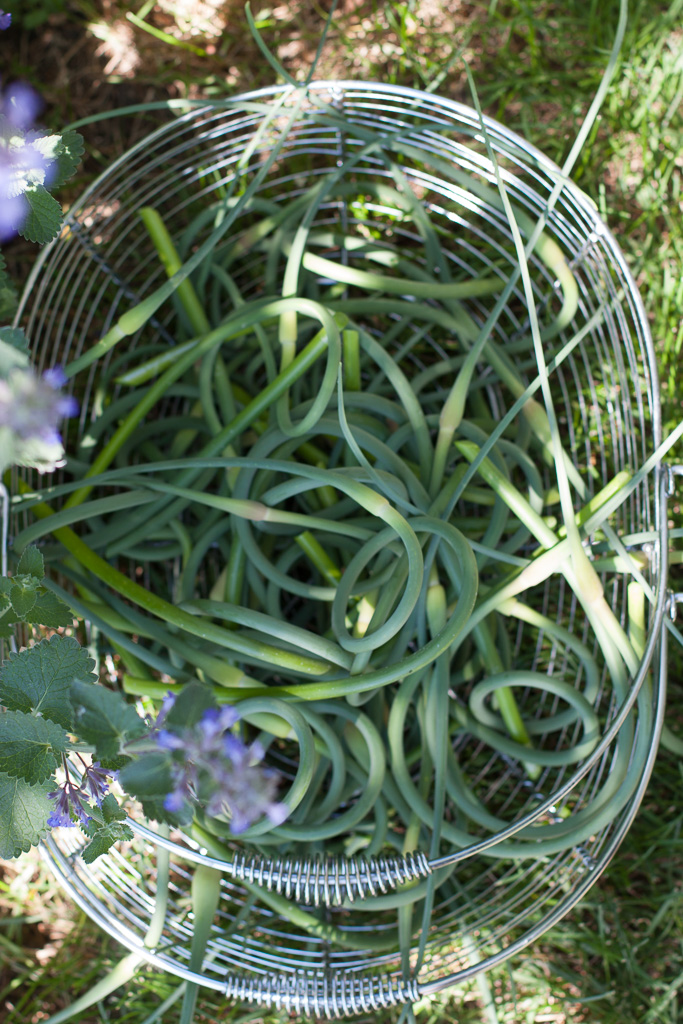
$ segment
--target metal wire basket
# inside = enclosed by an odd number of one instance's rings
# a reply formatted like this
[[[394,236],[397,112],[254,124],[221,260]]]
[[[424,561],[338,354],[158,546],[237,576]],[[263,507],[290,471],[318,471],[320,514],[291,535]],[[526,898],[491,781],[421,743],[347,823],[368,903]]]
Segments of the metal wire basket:
[[[474,737],[459,737],[457,753],[477,764],[476,790],[507,824],[498,827],[470,824],[471,841],[450,854],[430,860],[425,853],[387,858],[266,858],[232,842],[233,860],[217,859],[185,835],[170,836],[139,819],[130,820],[137,839],[87,867],[78,855],[83,841],[76,830],[55,831],[44,845],[45,856],[66,891],[108,933],[161,969],[243,1001],[333,1020],[421,999],[487,969],[533,943],[579,901],[606,867],[634,818],[652,770],[661,724],[666,677],[667,475],[656,466],[609,521],[629,551],[638,553],[652,592],[645,649],[624,701],[617,701],[602,679],[595,702],[603,737],[589,756],[569,767],[548,767],[531,783],[516,760],[484,749]],[[44,251],[29,281],[19,312],[40,365],[73,360],[97,340],[129,305],[152,291],[164,273],[136,215],[141,206],[158,207],[174,238],[181,241],[189,210],[218,196],[235,175],[245,173],[239,157],[256,138],[247,171],[257,173],[275,143],[277,126],[259,136],[262,102],[282,101],[282,116],[292,105],[295,90],[278,88],[191,108],[163,124],[111,166],[71,209],[63,236]],[[580,463],[592,467],[591,490],[597,490],[622,468],[640,469],[661,440],[660,404],[655,356],[643,307],[622,254],[588,198],[567,180],[549,211],[549,199],[560,179],[559,169],[525,141],[493,120],[485,123],[512,202],[534,220],[546,216],[546,232],[560,245],[579,287],[578,311],[558,342],[583,329],[582,341],[553,369],[553,382],[566,414],[564,429]],[[401,172],[438,229],[453,264],[475,277],[489,264],[515,265],[508,222],[483,191],[469,190],[438,173],[444,161],[489,188],[496,182],[475,111],[437,96],[387,85],[321,81],[313,85],[257,193],[272,202],[305,194],[342,156],[355,151],[354,188],[388,179],[386,168],[372,153],[361,154],[363,129],[411,144]],[[567,807],[575,814],[601,798],[618,748],[630,728],[633,739],[629,784],[613,793],[613,820],[570,847],[536,853],[505,855],[506,843],[561,826]],[[367,935],[392,935],[397,925],[391,891],[447,868],[450,880],[439,888],[424,948],[368,950]],[[355,202],[347,196],[322,205],[317,223],[372,231],[389,246],[416,245],[414,229],[386,199]],[[223,896],[202,972],[188,967],[192,917],[187,895],[193,863],[217,865],[224,870]],[[537,609],[585,640],[585,623],[575,597],[556,580],[534,592]],[[517,287],[497,324],[496,339],[524,360],[525,298]],[[170,851],[170,897],[164,927],[153,949],[144,942],[155,910],[156,860],[160,850]],[[534,651],[532,665],[548,673],[565,654],[547,643],[542,628],[521,624],[513,642]],[[80,381],[80,433],[85,434],[98,398],[97,385],[113,357],[109,352]],[[530,257],[539,310],[557,301],[558,285],[548,267],[534,254]],[[162,312],[129,340],[130,347],[170,337],[169,314]],[[627,618],[624,576],[604,578],[611,605],[622,624]],[[241,281],[247,292],[259,271],[257,253],[245,255]],[[488,401],[503,414],[510,402],[492,382]],[[338,109],[356,130],[345,133],[323,114]],[[345,946],[330,943],[324,930],[329,923],[344,930]],[[468,311],[481,324],[489,310],[474,298]],[[282,913],[283,899],[299,907],[299,916]],[[563,742],[567,729],[553,734],[552,743]],[[440,345],[435,333],[424,344]]]

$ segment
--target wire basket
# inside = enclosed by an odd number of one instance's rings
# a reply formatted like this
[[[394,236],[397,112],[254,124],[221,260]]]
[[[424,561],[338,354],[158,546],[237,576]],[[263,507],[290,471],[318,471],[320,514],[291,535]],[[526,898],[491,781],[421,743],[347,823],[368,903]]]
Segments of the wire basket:
[[[109,934],[163,970],[225,993],[227,998],[335,1020],[428,997],[512,956],[539,938],[578,902],[604,870],[633,820],[648,781],[657,749],[666,679],[667,475],[655,466],[609,520],[628,551],[636,554],[652,592],[644,653],[623,700],[614,696],[596,645],[592,649],[603,671],[593,701],[601,726],[601,739],[589,755],[568,766],[548,764],[532,783],[518,759],[492,750],[472,735],[458,734],[454,754],[477,768],[469,783],[480,802],[495,810],[495,821],[469,819],[464,827],[469,838],[447,854],[430,858],[425,851],[391,857],[268,857],[232,840],[232,859],[213,857],[191,837],[167,834],[138,818],[130,820],[137,839],[86,866],[78,855],[83,841],[76,830],[54,831],[44,845],[45,856],[67,892]],[[63,235],[42,253],[23,296],[20,313],[40,367],[76,359],[106,332],[132,301],[139,301],[163,280],[163,270],[136,213],[143,206],[156,206],[180,249],[191,251],[203,237],[184,238],[190,212],[218,201],[236,174],[257,175],[279,138],[277,118],[264,133],[262,104],[281,101],[280,121],[291,110],[296,91],[280,87],[190,109],[162,125],[112,165],[71,208]],[[510,274],[517,263],[505,214],[491,199],[496,180],[475,111],[437,96],[386,85],[322,81],[312,84],[280,150],[259,182],[257,196],[270,206],[310,193],[322,176],[353,154],[352,184],[321,205],[315,227],[332,235],[340,223],[347,234],[378,238],[387,252],[418,251],[422,240],[405,207],[392,206],[389,171],[375,151],[363,151],[367,131],[383,136],[387,150],[400,153],[403,178],[436,227],[452,267],[474,277],[496,268]],[[587,197],[569,181],[561,182],[559,169],[525,141],[493,120],[485,122],[512,203],[532,221],[546,217],[545,232],[560,246],[579,288],[574,317],[549,347],[548,359],[580,331],[582,339],[557,359],[551,374],[567,440],[586,476],[589,497],[623,469],[638,470],[661,441],[660,406],[655,356],[642,303],[620,250]],[[219,865],[224,870],[223,897],[201,973],[188,966],[192,919],[188,896],[193,864]],[[399,950],[395,894],[407,882],[418,884],[442,872],[427,932]],[[571,653],[547,637],[542,625],[518,621],[509,641],[539,673],[572,672]],[[570,589],[556,579],[533,590],[534,609],[590,645],[583,611]],[[495,339],[523,368],[532,353],[523,290],[517,285],[495,327]],[[85,436],[117,354],[110,351],[76,379],[81,410],[78,435]],[[170,896],[164,927],[152,949],[145,941],[154,910],[159,851],[170,851]],[[552,269],[534,251],[529,260],[539,312],[560,304],[560,289]],[[173,310],[162,310],[126,342],[130,349],[172,340]],[[560,727],[556,704],[538,701],[538,720],[558,720],[537,738],[551,749],[573,735],[571,722]],[[604,574],[606,594],[619,621],[628,624],[625,575]],[[246,296],[265,272],[257,246],[234,273]],[[490,407],[501,417],[513,402],[483,364],[480,373]],[[610,775],[627,742],[630,765],[625,782],[610,789]],[[564,819],[586,812],[580,838],[566,846]],[[467,299],[468,313],[481,325],[491,310],[485,298]],[[442,351],[437,323],[422,338],[423,351]],[[325,256],[345,263],[350,254],[331,242]],[[591,809],[609,802],[610,820],[599,824]],[[248,225],[236,223],[223,243],[228,247]],[[328,114],[337,110],[352,127],[345,131]],[[329,939],[328,926],[344,937],[343,945]],[[428,360],[415,360],[414,374],[424,373]],[[245,169],[239,157],[255,142]],[[284,913],[283,900],[298,913]]]

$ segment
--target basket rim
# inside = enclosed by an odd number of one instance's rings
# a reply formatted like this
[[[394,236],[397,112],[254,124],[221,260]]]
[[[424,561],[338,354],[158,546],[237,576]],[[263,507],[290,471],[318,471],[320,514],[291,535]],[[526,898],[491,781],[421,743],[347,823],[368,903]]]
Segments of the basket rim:
[[[307,94],[330,92],[343,94],[348,91],[379,97],[393,97],[428,104],[454,117],[469,122],[474,129],[480,124],[479,116],[473,107],[447,97],[410,87],[376,81],[362,82],[351,79],[319,79],[298,87],[285,83],[240,93],[230,98],[155,102],[111,111],[110,116],[126,116],[152,109],[165,110],[186,109],[177,118],[166,122],[141,139],[118,157],[79,195],[66,215],[64,225],[66,229],[86,200],[91,197],[100,182],[113,173],[133,155],[149,148],[150,144],[180,123],[188,121],[207,110],[231,110],[253,101],[293,95],[303,88]],[[659,376],[653,340],[645,307],[636,282],[615,235],[601,217],[594,201],[567,176],[558,165],[524,137],[489,115],[482,115],[487,129],[528,158],[554,181],[562,180],[562,191],[567,191],[591,225],[593,235],[604,242],[623,276],[633,307],[634,320],[647,356],[648,372],[656,400],[651,409],[654,448],[660,443],[662,431]],[[26,281],[12,325],[19,326],[27,300],[54,245],[58,242],[58,238],[42,248]],[[302,115],[307,116],[312,112],[303,108]],[[77,124],[86,125],[87,119]]]

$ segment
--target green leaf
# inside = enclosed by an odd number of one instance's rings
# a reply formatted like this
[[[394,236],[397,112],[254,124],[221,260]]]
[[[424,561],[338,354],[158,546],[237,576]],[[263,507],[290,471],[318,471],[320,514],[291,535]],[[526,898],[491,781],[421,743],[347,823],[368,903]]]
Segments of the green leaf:
[[[171,812],[167,811],[164,805],[164,796],[140,798],[140,801],[145,817],[151,821],[161,822],[176,826],[189,824],[193,819],[194,814],[191,806],[188,803],[185,811],[181,813]]]
[[[133,838],[133,832],[129,826],[119,821],[114,822],[97,828],[93,831],[91,840],[80,853],[85,864],[90,864],[97,858],[105,853],[116,843],[123,840],[129,840]]]
[[[0,341],[1,341],[25,356],[29,356],[29,349],[28,340],[23,329],[7,326],[5,327],[0,327]],[[2,265],[0,262],[0,270],[3,270]]]
[[[125,810],[120,806],[117,799],[113,794],[109,793],[102,801],[101,806],[89,804],[90,812],[90,820],[86,823],[80,822],[81,829],[88,835],[92,835],[100,827],[116,821],[125,821],[127,817]]]
[[[92,673],[95,664],[74,638],[56,635],[20,652],[11,654],[0,672],[0,699],[7,708],[26,712],[39,711],[43,717],[51,720],[67,729],[71,729],[73,716],[70,694],[70,688],[74,679],[84,680],[96,678]]]
[[[197,681],[193,681],[184,686],[182,690],[176,695],[176,699],[167,716],[164,725],[166,727],[191,727],[198,723],[207,710],[218,706],[210,687]]]
[[[43,782],[52,776],[58,763],[57,754],[67,751],[68,739],[67,734],[59,725],[44,718],[37,717],[18,711],[8,711],[0,716],[0,772],[25,780],[28,784],[33,785]]]
[[[131,761],[131,757],[127,755],[118,755],[115,757],[109,757],[99,756],[100,765],[104,769],[110,772],[118,771]]]
[[[12,586],[9,597],[13,608],[19,619],[24,619],[29,613],[36,602],[36,593],[34,587],[15,584]]]
[[[5,859],[16,857],[38,844],[47,830],[47,819],[54,807],[47,795],[51,788],[51,783],[31,785],[19,778],[0,773],[0,858]]]
[[[54,190],[62,185],[72,176],[81,160],[84,152],[84,142],[82,136],[72,130],[68,130],[61,133],[60,141],[56,153],[56,169],[52,168],[55,174],[51,181],[50,188]]]
[[[107,794],[99,808],[91,805],[92,819],[85,824],[81,824],[81,829],[92,840],[82,851],[83,858],[86,863],[90,863],[109,849],[115,843],[124,839],[132,839],[133,833],[129,826],[125,823],[127,815],[125,811],[121,808],[113,794]]]
[[[17,347],[10,341],[0,337],[0,376],[7,378],[15,369],[26,369],[29,365],[29,355]],[[0,270],[0,319],[3,319],[11,313],[2,314],[2,273]],[[5,328],[6,331],[11,331],[11,328]]]
[[[119,784],[129,793],[139,798],[167,795],[174,787],[171,771],[172,761],[168,753],[160,751],[155,751],[144,754],[132,761],[121,770],[118,777]]]
[[[18,302],[17,294],[13,284],[6,270],[6,263],[0,252],[0,321],[10,320],[13,316]]]
[[[67,604],[50,591],[38,592],[35,605],[27,617],[28,621],[35,624],[53,628],[58,628],[73,625],[74,615]]]
[[[125,821],[127,816],[125,811],[119,804],[116,798],[113,794],[108,794],[104,799],[100,808],[104,821],[108,824],[117,821]]]
[[[193,814],[190,805],[183,814],[167,811],[164,805],[164,798],[175,788],[171,772],[172,760],[167,753],[158,751],[143,755],[131,762],[120,771],[118,781],[125,790],[140,801],[146,818],[175,825],[186,824],[192,820]]]
[[[23,552],[17,567],[17,573],[29,575],[34,577],[38,580],[42,580],[45,576],[43,555],[35,545],[29,545]]]
[[[29,145],[43,156],[43,165],[52,165],[56,160],[60,148],[61,136],[55,133],[39,131],[29,131],[24,137],[25,143]],[[49,188],[53,187],[53,177],[52,173],[48,173],[50,183]],[[40,183],[44,183],[45,175],[38,179]],[[29,182],[34,183],[35,179],[31,180],[29,177]],[[50,166],[49,171],[51,172],[54,168]]]
[[[19,233],[28,241],[44,244],[56,237],[60,232],[62,220],[62,210],[61,206],[42,185],[33,185],[26,189],[24,196],[29,206],[29,213],[21,228]]]
[[[122,695],[109,690],[101,686],[75,681],[71,687],[71,700],[75,710],[74,720],[75,724],[74,728],[82,740],[95,746],[98,760],[113,758],[121,754],[126,743],[148,732],[148,727]]]

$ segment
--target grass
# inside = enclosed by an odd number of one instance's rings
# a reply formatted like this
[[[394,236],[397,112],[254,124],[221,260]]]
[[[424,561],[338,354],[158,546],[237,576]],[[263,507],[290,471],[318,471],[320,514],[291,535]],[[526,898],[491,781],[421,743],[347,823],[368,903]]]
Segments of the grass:
[[[640,814],[609,870],[581,905],[533,948],[489,975],[419,1009],[419,1024],[456,1021],[463,1024],[673,1024],[683,1018],[683,784],[680,759],[662,749]],[[485,111],[504,121],[558,161],[566,154],[604,70],[617,19],[616,0],[494,0],[477,2],[350,0],[340,3],[330,41],[322,56],[319,75],[394,81],[468,100],[461,57],[471,64]],[[594,200],[621,243],[644,298],[660,362],[665,426],[683,418],[683,384],[678,369],[683,343],[683,187],[683,0],[633,0],[620,67],[598,123],[572,177]],[[31,77],[47,97],[46,121],[55,126],[107,107],[167,96],[222,95],[271,83],[272,74],[248,39],[240,2],[194,0],[194,21],[185,0],[134,5],[148,23],[176,41],[161,40],[127,18],[132,6],[119,0],[54,0],[49,4],[34,0],[25,9],[51,14],[34,28],[19,25],[11,43],[8,32],[0,41],[0,58],[8,76]],[[0,887],[0,1018],[4,1024],[34,1024],[71,1002],[124,953],[58,895],[37,858],[31,855],[5,869]],[[313,2],[254,3],[253,8],[266,39],[292,74],[302,75],[315,50],[323,11]],[[76,1018],[83,1024],[142,1024],[173,993],[175,981],[145,969],[124,990]],[[109,121],[86,132],[90,155],[76,190],[144,131],[141,123]],[[201,1000],[199,1021],[274,1023],[284,1019],[223,1006],[217,997]],[[671,651],[669,724],[682,735],[683,668],[679,651]],[[26,274],[35,250],[19,243],[6,251],[18,279]],[[177,1024],[178,1003],[163,1012],[164,1024]],[[672,502],[672,516],[680,523],[680,500]]]

